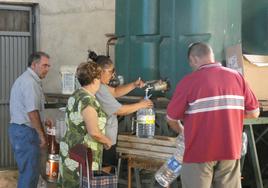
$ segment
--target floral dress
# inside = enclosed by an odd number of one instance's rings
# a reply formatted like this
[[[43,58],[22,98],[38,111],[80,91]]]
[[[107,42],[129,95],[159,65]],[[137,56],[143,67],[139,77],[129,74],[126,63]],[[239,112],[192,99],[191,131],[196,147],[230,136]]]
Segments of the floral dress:
[[[58,185],[59,187],[63,186],[65,188],[69,187],[72,188],[79,187],[79,163],[69,158],[68,150],[77,144],[84,144],[88,146],[92,150],[93,156],[92,170],[97,170],[101,168],[102,164],[102,159],[103,145],[95,140],[87,133],[86,126],[81,113],[85,108],[89,106],[93,107],[96,111],[98,115],[98,126],[103,135],[105,134],[106,114],[101,108],[99,103],[94,96],[92,96],[83,89],[82,88],[75,91],[72,96],[68,100],[66,111],[66,116],[65,123],[66,121],[67,130],[63,138],[60,143],[60,152],[59,183]]]

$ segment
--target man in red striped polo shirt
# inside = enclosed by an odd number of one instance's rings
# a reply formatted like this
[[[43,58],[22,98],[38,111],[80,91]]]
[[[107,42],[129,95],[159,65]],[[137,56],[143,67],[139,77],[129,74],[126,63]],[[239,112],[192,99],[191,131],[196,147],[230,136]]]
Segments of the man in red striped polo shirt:
[[[184,124],[185,146],[185,150],[181,175],[183,188],[241,188],[240,173],[240,163],[243,122],[243,118],[257,118],[259,115],[259,107],[257,99],[245,81],[242,75],[235,71],[224,67],[219,63],[215,62],[213,52],[210,46],[204,43],[199,42],[190,46],[188,52],[189,63],[193,70],[193,72],[182,79],[178,84],[167,109],[167,120],[170,127],[178,133],[181,133],[183,128],[178,124],[178,120],[182,120]]]

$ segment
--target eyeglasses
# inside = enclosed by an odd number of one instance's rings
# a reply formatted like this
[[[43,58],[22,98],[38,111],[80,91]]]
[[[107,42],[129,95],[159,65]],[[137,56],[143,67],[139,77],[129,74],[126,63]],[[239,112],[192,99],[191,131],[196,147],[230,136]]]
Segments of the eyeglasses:
[[[114,68],[112,69],[104,69],[102,70],[109,73],[112,74],[110,75],[115,74],[115,69]]]

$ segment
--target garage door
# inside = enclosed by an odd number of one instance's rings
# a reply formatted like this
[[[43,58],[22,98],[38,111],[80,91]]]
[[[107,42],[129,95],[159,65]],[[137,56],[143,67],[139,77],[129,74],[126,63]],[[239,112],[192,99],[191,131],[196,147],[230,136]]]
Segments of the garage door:
[[[9,142],[8,135],[8,126],[10,118],[9,115],[9,102],[10,90],[13,83],[16,78],[23,72],[24,72],[27,66],[27,58],[33,50],[33,25],[32,6],[16,6],[0,4],[0,75],[0,142],[0,168],[11,168],[16,166],[16,165]]]

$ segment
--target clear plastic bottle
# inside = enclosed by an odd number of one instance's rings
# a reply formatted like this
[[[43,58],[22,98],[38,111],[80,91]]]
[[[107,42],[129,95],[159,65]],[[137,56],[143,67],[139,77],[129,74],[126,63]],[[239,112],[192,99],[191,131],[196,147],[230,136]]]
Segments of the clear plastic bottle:
[[[242,135],[242,141],[241,156],[242,156],[246,155],[247,151],[248,139],[246,132],[243,132]]]
[[[56,140],[59,144],[60,141],[64,136],[66,132],[67,126],[66,128],[65,119],[65,114],[66,108],[64,107],[60,108],[59,107],[58,112],[56,118]]]
[[[136,112],[137,116],[136,133],[137,138],[138,137],[143,138],[153,138],[155,134],[155,112],[153,108],[148,108],[150,109],[141,109]],[[149,99],[151,95],[149,97],[148,95],[149,91],[151,88],[152,87],[147,87],[145,90],[145,95],[144,99]]]
[[[164,187],[166,187],[174,181],[180,174],[181,169],[182,165],[183,156],[185,147],[184,142],[184,136],[183,134],[179,134],[176,139],[176,146],[177,150],[176,151],[155,174],[155,178],[160,185]]]
[[[151,109],[141,109],[137,111],[137,121],[136,132],[136,136],[142,138],[153,138],[155,133],[155,114],[154,109],[150,108]]]

